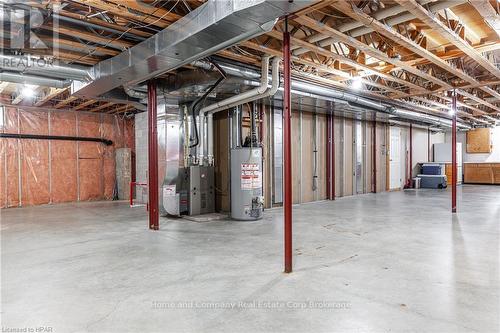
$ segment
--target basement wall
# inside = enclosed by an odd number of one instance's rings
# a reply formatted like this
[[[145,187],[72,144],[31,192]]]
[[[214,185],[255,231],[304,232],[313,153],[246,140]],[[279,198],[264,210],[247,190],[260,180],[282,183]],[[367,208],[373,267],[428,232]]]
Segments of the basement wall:
[[[462,150],[463,162],[500,162],[500,126],[497,126],[491,129],[492,152],[490,153],[475,153],[471,154],[466,152],[466,132],[457,132],[457,143],[462,143]],[[445,142],[451,142],[452,138],[451,131],[447,131],[445,135]]]
[[[376,160],[376,192],[388,191],[390,178],[389,161],[389,134],[391,125],[381,122],[377,122],[375,148],[373,139],[373,130],[374,122],[340,117],[334,117],[335,168],[335,196],[340,197],[373,192],[374,179],[373,161]],[[326,200],[326,181],[327,117],[323,114],[315,114],[294,109],[292,113],[292,197],[295,204]],[[265,208],[282,205],[282,114],[279,108],[272,108],[268,105],[258,105],[261,118],[258,124],[264,128],[258,131],[263,147],[263,179]],[[229,152],[230,148],[229,119],[231,112],[226,110],[214,114],[214,158],[215,164],[216,210],[220,212],[230,212],[230,181]],[[147,181],[147,120],[146,113],[136,114],[137,181]],[[426,129],[413,128],[413,169],[415,175],[418,162],[426,162],[429,155],[428,134]],[[402,189],[409,174],[409,126],[399,125],[401,136],[400,141],[401,169],[396,171],[400,174]],[[362,181],[356,188],[355,165],[355,151],[361,146],[362,152]],[[249,103],[242,107],[243,111],[242,136],[243,140],[250,133]],[[443,141],[445,136],[441,133],[431,134],[430,143]],[[356,131],[361,131],[362,145],[355,145]],[[158,169],[162,170],[161,162]],[[159,122],[160,133],[162,127]]]
[[[114,115],[66,111],[47,111],[42,108],[38,111],[31,111],[6,106],[1,117],[0,129],[2,133],[96,137],[112,140],[114,145],[109,146],[96,142],[88,142],[0,138],[0,208],[28,206],[54,203],[101,200],[112,200],[115,186],[115,149],[126,147],[135,150],[134,133],[134,120],[126,120]]]

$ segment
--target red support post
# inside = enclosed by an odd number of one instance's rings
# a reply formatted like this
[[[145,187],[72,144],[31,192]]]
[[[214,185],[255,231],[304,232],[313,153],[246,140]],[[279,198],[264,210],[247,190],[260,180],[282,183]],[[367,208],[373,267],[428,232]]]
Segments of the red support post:
[[[376,136],[377,123],[376,118],[373,123],[373,128],[372,153],[373,176],[373,193],[377,193],[377,142],[377,134]]]
[[[335,141],[334,139],[335,135],[334,128],[335,120],[335,116],[332,109],[331,122],[331,188],[332,200],[335,200],[336,193],[335,184],[336,186],[335,180],[336,176],[335,157]]]
[[[327,200],[335,200],[335,158],[334,135],[334,116],[332,111],[331,113],[327,114],[327,149],[326,153],[327,163],[327,170],[326,174],[327,180]]]
[[[283,61],[284,83],[283,119],[283,143],[284,159],[283,163],[284,169],[284,182],[283,186],[284,198],[284,265],[284,272],[288,273],[292,272],[292,176],[291,135],[291,86],[290,35],[288,29],[288,19],[286,16],[285,21],[285,27],[283,35]]]
[[[158,164],[157,113],[157,90],[155,81],[151,80],[148,83],[148,161],[148,186],[149,228],[153,230],[159,230],[159,209]]]
[[[409,135],[410,135],[409,162],[409,172],[408,187],[411,188],[413,187],[413,132],[412,125],[410,122],[410,130]]]
[[[430,162],[432,160],[431,153],[431,130],[428,126],[427,129],[427,162]]]
[[[457,191],[457,163],[456,150],[457,144],[456,140],[457,130],[457,97],[456,92],[457,91],[453,90],[452,101],[452,142],[452,213],[456,213]]]
[[[129,195],[129,199],[130,207],[134,206],[133,205],[133,190],[135,182],[130,182]]]

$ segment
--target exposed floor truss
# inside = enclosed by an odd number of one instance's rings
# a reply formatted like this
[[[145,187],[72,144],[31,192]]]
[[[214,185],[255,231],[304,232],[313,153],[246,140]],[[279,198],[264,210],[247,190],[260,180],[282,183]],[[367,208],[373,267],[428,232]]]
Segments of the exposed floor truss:
[[[355,81],[361,82],[363,89],[357,92],[379,100],[398,100],[423,112],[447,115],[450,106],[449,91],[455,88],[459,96],[460,118],[479,125],[486,120],[500,115],[500,71],[499,2],[491,0],[476,0],[471,3],[464,0],[390,0],[372,1],[321,0],[291,17],[290,27],[292,48],[293,74],[324,85],[351,90]],[[160,1],[68,0],[62,2],[57,11],[57,20],[44,22],[36,31],[42,41],[49,41],[55,29],[59,32],[57,38],[58,48],[53,57],[70,64],[92,65],[122,52],[160,31],[201,5],[205,1]],[[279,21],[271,32],[220,52],[219,56],[258,66],[262,53],[281,57],[283,23]],[[134,109],[104,101],[78,99],[70,96],[67,89],[46,91],[34,105],[48,105],[58,108],[103,112],[127,112]],[[54,5],[50,1],[32,2],[24,4],[47,14]],[[43,56],[48,50],[29,50],[30,54]],[[10,42],[4,38],[3,44]],[[24,103],[20,98],[17,103]]]

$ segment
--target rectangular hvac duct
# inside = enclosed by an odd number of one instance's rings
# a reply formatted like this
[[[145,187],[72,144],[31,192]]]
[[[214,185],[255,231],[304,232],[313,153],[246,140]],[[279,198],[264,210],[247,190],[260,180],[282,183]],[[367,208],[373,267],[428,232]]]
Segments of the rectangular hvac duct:
[[[103,61],[94,66],[90,71],[90,82],[75,82],[72,86],[72,94],[87,98],[95,98],[119,86],[137,84],[241,42],[252,38],[271,30],[278,18],[301,9],[316,2],[316,0],[296,0],[291,2],[283,0],[211,0],[188,14],[157,34],[114,57]]]

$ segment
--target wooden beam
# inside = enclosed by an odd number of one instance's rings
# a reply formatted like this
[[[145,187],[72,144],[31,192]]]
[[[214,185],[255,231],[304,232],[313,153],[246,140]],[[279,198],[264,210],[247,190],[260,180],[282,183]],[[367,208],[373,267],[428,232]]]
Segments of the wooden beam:
[[[500,70],[493,64],[476,51],[473,47],[450,29],[430,13],[415,0],[394,0],[400,5],[413,14],[435,32],[452,43],[482,67],[498,78],[500,78]]]
[[[86,101],[78,105],[71,110],[76,111],[77,111],[82,109],[93,104],[97,102],[97,101],[92,99],[87,101]]]
[[[444,9],[444,10],[449,17],[447,17],[451,20],[454,20],[460,23],[461,25],[464,29],[464,37],[469,40],[471,44],[476,44],[481,42],[481,39],[477,32],[475,31],[455,14],[452,8],[448,8],[450,9]],[[470,2],[474,2],[476,0],[474,0]]]
[[[108,45],[116,47],[121,49],[125,49],[130,47],[134,45],[134,44],[127,41],[111,38],[113,37],[103,37],[92,33],[70,28],[63,26],[59,26],[57,30],[58,33],[74,37],[82,38],[81,39],[104,45]],[[54,27],[47,25],[43,25],[39,27],[50,31],[54,30]]]
[[[414,68],[395,58],[392,58],[385,53],[366,44],[352,37],[346,35],[320,22],[305,16],[294,18],[294,21],[316,31],[332,37],[336,38],[343,43],[349,45],[370,56],[394,65],[403,69],[408,72],[425,79],[435,84],[452,89],[451,85],[443,81],[436,78],[432,75],[415,68]]]
[[[35,102],[34,106],[41,106],[45,104],[47,102],[59,95],[65,91],[66,91],[70,88],[51,88],[50,92],[44,97]]]
[[[345,2],[338,2],[332,5],[332,6],[356,20],[361,22],[367,26],[371,27],[375,31],[422,57],[427,59],[432,63],[470,84],[478,84],[477,80],[457,68],[452,66],[447,62],[436,55],[425,49],[412,40],[402,35],[388,26],[379,22],[358,9]],[[477,98],[476,101],[488,106],[492,104]]]
[[[500,37],[500,15],[498,15],[496,11],[491,4],[489,0],[474,0],[469,2],[480,14],[485,21],[490,27],[491,29],[495,31],[498,37]]]
[[[500,107],[498,107],[486,101],[463,90],[457,89],[456,92],[461,95],[475,101],[492,109],[498,112],[500,112]]]
[[[109,2],[120,6],[121,7],[126,7],[134,11],[142,13],[152,17],[159,18],[170,22],[174,22],[180,19],[182,16],[162,8],[148,5],[140,1],[134,1],[112,0],[108,0]],[[173,7],[176,4],[175,3],[169,7]]]
[[[165,28],[176,20],[168,21],[167,17],[164,19],[160,19],[146,15],[142,15],[134,11],[129,11],[126,7],[128,6],[118,5],[98,0],[74,0],[74,1],[97,9],[100,11],[107,11],[108,13],[128,19],[133,20],[160,27]],[[120,2],[123,3],[133,2],[129,1],[127,2]]]
[[[20,93],[12,100],[11,104],[14,105],[16,105],[20,103],[24,98],[24,97],[22,93]]]
[[[111,106],[115,103],[112,102],[109,102],[105,103],[97,107],[90,110],[89,112],[96,112],[102,110]]]
[[[62,10],[57,13],[60,15],[76,19],[82,21],[87,22],[105,27],[110,28],[142,37],[147,38],[152,36],[152,33],[142,31],[137,29],[124,27],[118,24],[107,22],[103,20],[94,17],[90,17],[76,13],[71,12]]]
[[[50,42],[53,46],[58,44],[71,47],[73,49],[78,49],[84,51],[85,53],[92,52],[97,52],[111,56],[114,56],[119,54],[122,52],[115,49],[91,45],[87,45],[77,42],[59,38],[55,40],[50,37],[43,36],[39,38],[45,42]]]
[[[79,98],[75,96],[69,96],[69,97],[62,101],[61,101],[54,106],[54,108],[59,109],[65,106],[75,100]]]
[[[108,111],[105,113],[121,113],[132,110],[135,108],[131,105],[129,105],[127,104]]]
[[[1,81],[0,82],[0,94],[5,90],[10,83],[11,82]]]
[[[303,40],[291,36],[292,45],[293,44],[306,48],[314,53],[320,54],[326,57],[339,61],[339,62],[350,66],[354,68],[368,72],[369,75],[377,75],[382,78],[386,80],[395,82],[402,85],[405,85],[411,88],[419,90],[426,90],[421,87],[410,82],[404,80],[382,72],[372,68],[366,65],[360,64],[357,62],[332,52]],[[281,41],[282,39],[282,33],[275,30],[273,30],[267,34]],[[348,79],[352,79],[352,76],[348,75]],[[389,90],[394,88],[388,87]]]
[[[458,100],[457,101],[457,105],[471,110],[476,114],[486,114],[488,113],[484,111],[475,107],[464,103]],[[451,106],[452,99],[451,97],[441,96],[438,97],[449,102]]]

